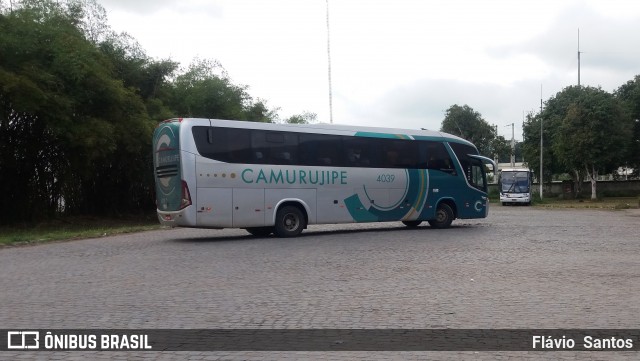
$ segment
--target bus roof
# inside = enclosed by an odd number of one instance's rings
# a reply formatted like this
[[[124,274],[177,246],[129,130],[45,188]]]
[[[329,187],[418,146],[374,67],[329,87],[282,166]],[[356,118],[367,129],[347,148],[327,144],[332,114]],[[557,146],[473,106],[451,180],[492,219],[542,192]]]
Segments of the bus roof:
[[[356,133],[369,133],[373,136],[377,135],[391,137],[400,135],[407,136],[414,136],[434,138],[445,141],[450,141],[475,146],[470,142],[457,136],[447,133],[429,130],[423,130],[362,126],[342,125],[321,123],[315,124],[282,124],[255,122],[232,120],[193,118],[176,118],[168,121],[178,121],[183,122],[192,121],[197,122],[210,121],[212,125],[223,125],[241,128],[258,129],[267,129],[287,131],[291,131],[314,132],[330,134],[352,135]]]

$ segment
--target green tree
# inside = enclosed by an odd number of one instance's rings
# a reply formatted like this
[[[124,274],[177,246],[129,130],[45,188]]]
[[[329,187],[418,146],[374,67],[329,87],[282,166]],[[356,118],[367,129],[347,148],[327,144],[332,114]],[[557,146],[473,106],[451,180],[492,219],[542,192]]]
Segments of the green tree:
[[[614,94],[618,99],[622,101],[632,120],[633,124],[633,129],[625,164],[620,164],[634,168],[634,172],[637,177],[640,173],[640,75],[636,75],[633,80],[629,81],[617,89]]]
[[[66,0],[67,7],[67,11],[75,22],[74,25],[83,31],[87,40],[91,41],[92,43],[97,44],[110,34],[111,30],[107,22],[107,14],[105,9],[95,0]]]
[[[621,103],[611,94],[599,88],[587,87],[578,87],[578,97],[566,107],[564,114],[554,135],[553,149],[561,163],[568,169],[582,169],[591,181],[591,198],[596,200],[596,190],[598,174],[608,173],[624,163],[628,147],[628,143],[631,138],[631,122]]]
[[[506,140],[503,136],[496,135],[494,139],[492,140],[491,145],[491,153],[486,155],[493,157],[493,158],[497,157],[499,162],[503,163],[510,162],[511,146],[510,141]]]
[[[266,101],[262,100],[257,101],[249,104],[246,108],[244,112],[244,120],[269,123],[274,122],[278,118],[277,109],[269,109],[267,106]]]
[[[198,117],[267,122],[273,122],[277,117],[276,112],[268,109],[265,102],[260,99],[255,103],[247,91],[248,87],[234,84],[224,69],[218,62],[210,60],[195,59],[185,72],[175,79],[171,107],[178,117]]]
[[[557,139],[555,136],[559,131],[559,127],[568,107],[577,100],[581,92],[580,87],[568,87],[545,102],[542,112],[535,114],[531,113],[527,115],[526,119],[523,125],[523,131],[524,137],[522,147],[524,157],[529,163],[530,168],[532,168],[538,179],[542,179],[545,182],[551,182],[553,174],[567,173],[571,174],[576,187],[574,191],[579,194],[584,172],[579,168],[571,169],[566,167],[558,158],[554,145]],[[543,163],[544,175],[539,175],[540,145],[540,137],[541,127],[543,134]]]
[[[290,117],[284,120],[284,123],[293,124],[309,124],[316,123],[317,121],[317,115],[318,114],[306,111],[302,113],[290,116]]]
[[[492,144],[496,135],[493,127],[482,118],[481,114],[467,105],[461,106],[457,105],[453,105],[446,111],[445,118],[442,123],[441,127],[441,131],[455,135],[467,140],[475,144],[481,154],[494,156]]]
[[[137,89],[125,86],[115,73],[112,60],[98,49],[79,26],[83,12],[64,3],[49,1],[23,1],[0,17],[0,102],[0,142],[3,148],[0,160],[0,186],[11,191],[12,196],[2,199],[13,206],[2,205],[3,221],[36,219],[60,212],[105,214],[138,209],[142,203],[151,204],[149,153],[151,132],[155,124],[149,118]]]
[[[178,75],[174,83],[174,88],[171,106],[178,117],[195,117],[229,119],[242,119],[244,105],[250,98],[245,88],[233,84],[219,63],[209,60],[195,59],[183,74]]]
[[[125,33],[121,34],[110,33],[98,46],[102,54],[106,56],[111,64],[113,76],[123,82],[124,86],[135,91],[145,104],[150,119],[166,119],[171,117],[175,114],[166,103],[170,100],[173,90],[170,80],[177,71],[179,63],[169,60],[152,60],[146,55],[137,42],[129,35]]]
[[[151,154],[151,134],[158,121],[177,116],[211,117],[266,122],[273,122],[278,119],[277,109],[269,109],[264,100],[253,101],[246,86],[235,85],[216,61],[196,59],[185,71],[178,71],[179,64],[170,60],[152,60],[134,39],[126,33],[115,34],[106,23],[106,11],[94,0],[13,0],[0,2],[0,187],[6,191],[0,202],[0,222],[31,221],[64,213],[99,214],[116,214],[153,209],[153,186]],[[300,119],[311,120],[306,113]]]

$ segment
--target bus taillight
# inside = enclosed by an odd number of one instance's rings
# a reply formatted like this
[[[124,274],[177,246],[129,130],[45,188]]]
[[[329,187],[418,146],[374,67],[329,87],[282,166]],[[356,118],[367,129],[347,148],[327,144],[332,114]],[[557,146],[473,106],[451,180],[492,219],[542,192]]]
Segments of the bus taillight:
[[[189,190],[187,183],[183,180],[181,182],[182,186],[181,187],[181,200],[180,209],[182,209],[192,204],[191,198]]]

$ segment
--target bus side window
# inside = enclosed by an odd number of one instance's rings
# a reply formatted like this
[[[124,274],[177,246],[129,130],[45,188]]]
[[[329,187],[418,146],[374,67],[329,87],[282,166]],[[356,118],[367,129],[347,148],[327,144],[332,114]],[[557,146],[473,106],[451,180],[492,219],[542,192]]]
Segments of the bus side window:
[[[249,145],[250,145],[249,139],[250,132],[244,129],[232,128],[210,127],[196,126],[192,128],[195,143],[199,153],[203,156],[212,159],[224,162],[235,163],[247,163],[251,157]]]
[[[351,167],[367,167],[371,165],[370,159],[372,155],[371,146],[371,142],[364,138],[354,137],[343,137],[343,144],[346,154],[346,166]]]
[[[413,140],[404,140],[399,142],[399,158],[397,166],[401,168],[418,168],[418,151],[417,142]]]
[[[261,164],[291,165],[297,163],[297,157],[298,135],[295,133],[290,133],[273,131],[257,130],[251,130],[251,148],[254,155],[253,158],[254,162]]]
[[[382,151],[382,157],[381,162],[382,167],[387,168],[395,168],[397,165],[399,154],[397,147],[396,141],[389,139],[381,139],[377,141],[380,143]]]
[[[393,168],[397,167],[398,163],[399,153],[396,149],[387,149],[385,152],[386,160],[386,164],[385,164],[387,168]]]
[[[316,153],[315,144],[313,135],[309,134],[300,134],[299,137],[298,153],[299,157],[299,165],[309,166],[310,165],[315,165],[314,161],[316,157],[315,155]]]
[[[303,165],[318,166],[343,166],[342,147],[342,137],[333,135],[311,134],[300,134],[298,151],[300,155],[300,160],[299,164]]]
[[[227,156],[228,162],[233,163],[248,163],[251,158],[251,135],[249,130],[237,128],[228,128],[226,137],[228,153]]]
[[[387,139],[379,139],[382,149],[383,158],[382,161],[385,168],[419,168],[418,157],[418,142],[413,140]]]
[[[253,161],[250,163],[255,164],[263,164],[265,160],[264,154],[263,152],[258,150],[259,151],[253,151]]]
[[[421,145],[420,153],[426,160],[426,168],[429,169],[438,170],[453,175],[457,174],[450,156],[443,143],[431,141],[423,141]]]
[[[343,159],[342,148],[342,137],[338,136],[328,135],[320,135],[320,140],[318,144],[317,157],[320,164],[318,165],[339,167],[344,165]]]

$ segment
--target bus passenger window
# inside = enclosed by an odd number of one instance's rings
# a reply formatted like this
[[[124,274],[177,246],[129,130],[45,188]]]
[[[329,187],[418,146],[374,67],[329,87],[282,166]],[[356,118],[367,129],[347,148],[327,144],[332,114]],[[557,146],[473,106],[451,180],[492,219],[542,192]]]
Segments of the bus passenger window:
[[[299,151],[304,165],[329,166],[342,166],[342,140],[340,136],[316,134],[300,134],[299,141]]]
[[[398,158],[399,154],[397,150],[391,149],[392,150],[387,150],[386,154],[386,158],[387,166],[391,168],[397,166],[398,162]]]
[[[260,158],[254,156],[254,159],[260,164],[290,165],[297,163],[298,139],[298,135],[293,133],[259,130],[253,130],[251,142],[253,152],[260,153],[264,156]]]
[[[370,159],[373,153],[371,150],[373,144],[369,138],[353,137],[343,137],[343,144],[346,155],[346,166],[351,167],[369,167],[371,163]]]
[[[260,164],[264,163],[264,157],[263,152],[259,151],[255,151],[254,153],[253,160],[254,162],[252,163]]]
[[[423,141],[420,148],[421,158],[425,156],[427,160],[426,167],[427,169],[438,170],[453,175],[457,175],[456,171],[450,156],[443,143],[431,141]]]
[[[292,164],[291,158],[291,154],[288,152],[277,152],[274,157],[277,164],[281,164],[285,165]]]

